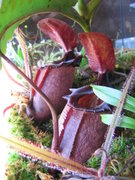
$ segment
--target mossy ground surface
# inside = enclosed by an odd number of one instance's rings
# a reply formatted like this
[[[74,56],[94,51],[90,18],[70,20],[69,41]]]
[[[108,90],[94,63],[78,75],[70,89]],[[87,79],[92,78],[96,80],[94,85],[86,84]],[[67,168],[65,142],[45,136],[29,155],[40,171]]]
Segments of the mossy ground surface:
[[[18,113],[18,110],[14,107],[11,111],[10,117],[9,117],[8,121],[11,128],[11,134],[15,136],[24,140],[26,140],[36,144],[41,145],[41,143],[44,148],[49,148],[51,147],[52,137],[52,124],[51,120],[43,124],[42,130],[34,124],[34,122],[29,118],[27,116],[24,112]],[[44,164],[40,161],[21,153],[14,151],[16,152],[10,153],[9,154],[9,158],[7,164],[7,168],[6,172],[7,178],[9,180],[23,180],[21,179],[28,180],[38,180],[39,178],[39,173],[45,173],[48,177],[49,179],[49,171]]]
[[[108,162],[106,170],[106,174],[111,175],[113,175],[118,176],[116,175],[122,176],[135,178],[135,143],[135,139],[133,138],[124,138],[121,136],[115,138],[112,144],[109,159],[108,157]],[[100,167],[101,157],[102,156],[98,156],[96,157],[91,157],[87,162],[87,166],[90,167],[98,169]]]

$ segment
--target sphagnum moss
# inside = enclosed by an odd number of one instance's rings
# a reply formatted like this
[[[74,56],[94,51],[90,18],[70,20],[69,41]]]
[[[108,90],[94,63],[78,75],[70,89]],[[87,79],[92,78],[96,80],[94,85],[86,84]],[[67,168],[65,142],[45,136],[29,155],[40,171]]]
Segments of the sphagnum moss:
[[[47,131],[42,131],[35,127],[34,124],[31,119],[27,117],[25,113],[20,113],[19,115],[16,108],[13,108],[11,111],[10,118],[9,116],[8,122],[11,126],[11,134],[19,138],[25,139],[32,142],[37,144],[41,144],[46,147],[51,147],[52,135],[52,123],[48,122],[48,126]],[[9,159],[8,159],[6,172],[7,180],[16,180],[16,179],[20,180],[24,179],[31,180],[37,180],[38,178],[37,171],[44,173],[47,173],[48,171],[47,169],[40,161],[28,158],[25,154],[19,154],[18,152],[14,152],[9,154]],[[43,126],[47,127],[47,123]]]
[[[121,171],[123,167],[133,155],[134,153],[135,155],[135,140],[134,138],[130,138],[116,137],[111,147],[110,155],[108,163],[107,162],[106,174],[111,175],[116,175],[120,174],[121,176],[130,177],[135,177],[135,160],[126,167],[126,170],[121,172]],[[87,166],[89,167],[98,169],[100,167],[101,157],[101,156],[96,157],[94,156],[87,161]]]

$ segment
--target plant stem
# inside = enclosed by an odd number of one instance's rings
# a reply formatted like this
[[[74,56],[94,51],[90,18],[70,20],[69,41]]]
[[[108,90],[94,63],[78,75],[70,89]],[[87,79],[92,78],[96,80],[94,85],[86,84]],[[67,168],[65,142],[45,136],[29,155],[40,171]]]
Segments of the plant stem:
[[[22,33],[21,29],[17,28],[15,31],[15,35],[16,35],[19,42],[21,46],[21,48],[23,55],[24,61],[25,71],[28,78],[32,79],[32,74],[30,66],[30,61],[29,57],[28,50],[26,43],[22,34]]]
[[[103,147],[107,154],[109,154],[110,148],[113,140],[115,129],[118,124],[120,124],[121,120],[121,116],[126,99],[129,89],[134,79],[135,75],[135,62],[134,60],[134,64],[130,72],[129,76],[125,82],[123,86],[122,93],[121,97],[117,105],[116,112],[115,110],[114,117],[112,123],[109,128],[106,139],[104,146],[105,147]],[[106,167],[107,159],[104,153],[102,155],[101,165],[99,171],[99,177],[104,176],[105,171]]]
[[[115,71],[113,71],[113,73],[120,76],[126,77],[128,76],[124,73],[119,72]]]
[[[73,21],[80,25],[80,26],[83,30],[85,32],[90,32],[91,31],[89,23],[84,20],[80,15],[78,19],[78,15],[77,17],[74,13],[72,17],[68,16],[68,18],[72,19]]]
[[[32,80],[27,77],[16,65],[12,63],[8,57],[6,57],[0,50],[0,56],[14,69],[23,77],[36,92],[40,94],[40,95],[46,103],[48,106],[50,110],[52,115],[53,125],[53,133],[52,148],[53,151],[58,151],[59,145],[58,138],[59,140],[58,127],[58,123],[57,114],[55,110],[55,109],[50,101],[46,95],[34,84]]]

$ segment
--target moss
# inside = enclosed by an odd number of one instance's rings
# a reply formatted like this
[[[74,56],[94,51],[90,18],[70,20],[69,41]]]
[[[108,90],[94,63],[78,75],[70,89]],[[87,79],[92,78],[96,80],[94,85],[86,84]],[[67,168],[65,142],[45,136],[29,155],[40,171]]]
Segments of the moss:
[[[128,70],[131,68],[133,60],[135,56],[135,54],[134,50],[128,50],[120,49],[120,50],[115,52],[116,61],[115,68],[118,69],[123,69],[125,72],[128,68]]]
[[[134,153],[135,153],[135,139],[131,138],[129,138],[117,137],[119,138],[115,139],[112,145],[110,153],[111,157],[118,159],[120,158],[121,159],[127,158]]]
[[[9,155],[9,157],[8,161],[6,175],[7,173],[7,180],[21,180],[25,179],[30,180],[38,180],[38,178],[36,174],[37,171],[43,171],[41,172],[46,173],[49,171],[40,163],[42,162],[33,162],[27,158],[23,157],[21,157],[17,152],[13,152],[15,153]]]
[[[124,165],[125,165],[130,158],[135,154],[135,139],[131,138],[127,138],[120,137],[116,138],[115,139],[111,147],[109,159],[106,170],[106,174],[111,175],[116,175],[120,174],[122,176],[134,177],[135,179],[135,160],[126,167],[126,170],[123,171],[120,173]],[[90,167],[98,169],[100,168],[101,156],[99,157],[91,157],[87,162],[87,166]]]
[[[87,166],[93,168],[98,169],[100,166],[101,161],[101,157],[100,156],[98,157],[94,157],[96,156],[92,157],[87,161]]]
[[[52,123],[48,122],[48,129],[46,127],[46,129],[44,127],[44,131],[42,131],[36,127],[35,126],[33,121],[24,113],[22,113],[18,114],[17,109],[15,108],[13,109],[12,110],[10,116],[8,120],[8,121],[11,126],[11,134],[15,135],[17,137],[27,139],[33,142],[39,144],[37,143],[42,143],[43,146],[49,147],[51,146],[52,136]],[[46,125],[47,127],[47,122]],[[45,130],[47,129],[47,131]]]
[[[15,108],[11,110],[11,113],[9,118],[8,121],[11,126],[11,134],[12,134],[17,137],[26,139],[32,142],[37,144],[41,144],[46,147],[51,147],[52,137],[52,123],[48,122],[44,125],[42,130],[38,129],[31,120],[25,113],[20,113],[19,115],[16,108]],[[26,156],[24,155],[26,154],[20,154],[16,152],[15,153],[9,154],[9,158],[7,164],[7,171],[6,169],[7,180],[21,180],[25,179],[30,180],[38,180],[38,176],[36,174],[37,171],[44,173],[47,173],[48,171],[43,165],[40,161],[33,161],[33,160],[32,156],[31,159]],[[47,125],[48,123],[48,127]],[[47,132],[46,130],[47,128]]]
[[[110,153],[110,160],[108,164],[108,168],[107,170],[110,175],[112,174],[116,174],[120,172],[121,171],[123,167],[132,156],[134,153],[135,155],[135,139],[131,138],[124,138],[120,137],[116,139],[115,139],[112,146]],[[135,161],[133,164],[129,164],[126,168],[126,174],[124,170],[122,173],[122,176],[130,176],[135,177],[135,173],[132,173],[135,171],[134,167],[135,168]],[[114,171],[110,172],[109,167]],[[133,165],[134,163],[134,166]]]
[[[83,86],[88,85],[95,82],[97,78],[97,73],[93,72],[87,65],[85,68],[76,67],[75,70],[74,78],[74,82],[73,86],[76,88],[78,88]]]

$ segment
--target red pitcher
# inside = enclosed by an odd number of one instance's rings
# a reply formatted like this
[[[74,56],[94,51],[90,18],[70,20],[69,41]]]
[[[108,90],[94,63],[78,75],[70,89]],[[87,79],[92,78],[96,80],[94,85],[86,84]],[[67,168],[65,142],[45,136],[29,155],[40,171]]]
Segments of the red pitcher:
[[[74,160],[80,163],[86,162],[90,157],[94,151],[100,147],[104,141],[104,137],[107,129],[106,125],[102,123],[100,116],[101,112],[106,113],[111,110],[110,109],[108,105],[97,98],[90,87],[91,86],[86,86],[78,89],[74,89],[70,90],[72,91],[71,95],[65,97],[68,101],[59,119],[59,134],[60,152],[64,157],[73,159]]]

